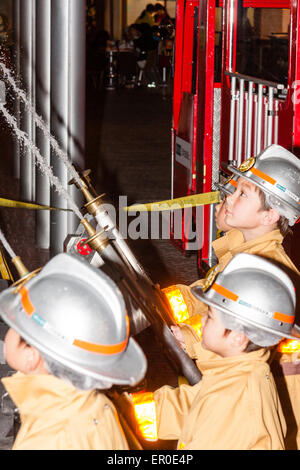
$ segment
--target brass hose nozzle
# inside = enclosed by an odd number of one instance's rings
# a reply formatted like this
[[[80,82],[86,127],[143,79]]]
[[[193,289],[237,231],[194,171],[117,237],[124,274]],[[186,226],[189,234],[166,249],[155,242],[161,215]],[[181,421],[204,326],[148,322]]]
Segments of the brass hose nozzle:
[[[29,274],[29,270],[26,268],[21,259],[19,256],[17,256],[11,259],[12,262],[16,268],[20,277],[21,279]]]
[[[11,260],[14,265],[16,268],[20,277],[20,279],[19,279],[13,283],[13,286],[15,286],[17,291],[29,280],[37,274],[41,269],[42,268],[38,268],[35,270],[30,272],[25,266],[19,256],[17,256],[11,259]]]
[[[105,229],[99,232],[96,232],[96,231],[92,226],[86,219],[82,219],[81,222],[85,228],[89,236],[89,238],[84,242],[87,244],[93,249],[96,251],[100,253],[106,248],[109,243],[109,240],[106,234]]]
[[[83,171],[78,173],[79,178],[77,179],[75,177],[71,179],[68,183],[70,185],[74,184],[78,189],[82,190],[83,188],[88,189],[89,189],[92,194],[93,194],[93,198],[97,196],[96,190],[94,188],[91,182],[91,180],[89,176],[92,170],[88,169],[87,170],[83,170]],[[78,179],[80,179],[79,180],[81,184],[78,183]]]
[[[87,202],[84,206],[89,213],[94,216],[98,213],[99,209],[99,207],[103,204],[103,200],[102,199],[105,195],[105,193],[102,194],[98,196],[93,187],[89,183],[90,179],[85,176],[84,178],[80,178],[82,185],[80,186],[74,177],[72,180],[70,180],[68,184],[75,184],[77,188],[81,190]],[[90,170],[86,170],[85,172],[90,172]],[[88,182],[85,181],[87,180]]]

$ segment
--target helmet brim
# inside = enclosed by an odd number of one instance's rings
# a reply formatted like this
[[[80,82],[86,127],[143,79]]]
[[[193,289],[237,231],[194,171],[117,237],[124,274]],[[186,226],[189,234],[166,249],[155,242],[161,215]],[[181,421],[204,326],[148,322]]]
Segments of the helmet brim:
[[[225,187],[227,186],[220,184],[222,183],[214,183],[216,187],[217,187],[220,192],[221,192],[221,191],[227,195],[229,195],[233,194],[234,190],[233,191],[229,191],[229,189]]]
[[[212,300],[207,298],[207,297],[203,291],[201,286],[197,286],[190,288],[194,296],[206,304],[231,316],[237,319],[243,324],[247,324],[256,327],[274,335],[278,336],[279,340],[283,337],[300,341],[300,327],[294,324],[292,331],[294,331],[294,335],[292,334],[288,335],[273,329],[269,327],[265,327],[258,323],[254,321],[248,321],[243,317],[231,311],[225,307]]]

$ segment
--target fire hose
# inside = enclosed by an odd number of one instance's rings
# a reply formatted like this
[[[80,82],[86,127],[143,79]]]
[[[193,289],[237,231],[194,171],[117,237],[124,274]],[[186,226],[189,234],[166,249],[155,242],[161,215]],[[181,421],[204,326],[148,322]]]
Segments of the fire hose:
[[[81,189],[87,201],[85,207],[97,222],[99,229],[98,233],[88,221],[81,221],[85,228],[88,238],[85,243],[100,254],[102,266],[97,266],[106,271],[117,284],[131,308],[129,314],[133,335],[152,324],[159,342],[177,373],[184,376],[191,385],[198,383],[202,377],[201,373],[193,361],[180,346],[171,331],[171,326],[176,324],[170,309],[162,292],[151,280],[135,257],[108,213],[103,202],[103,195],[95,197],[95,190],[91,187],[89,179],[83,178]],[[69,184],[77,184],[73,179]]]

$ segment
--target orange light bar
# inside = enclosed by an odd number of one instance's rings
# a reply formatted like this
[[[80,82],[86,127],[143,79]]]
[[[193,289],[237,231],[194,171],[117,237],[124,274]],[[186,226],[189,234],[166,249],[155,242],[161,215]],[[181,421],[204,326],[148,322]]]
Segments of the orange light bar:
[[[145,440],[152,441],[158,441],[157,431],[156,410],[152,392],[139,392],[131,395],[133,402],[136,417],[139,427],[141,434]]]
[[[201,338],[202,334],[202,316],[198,315],[191,317],[184,321],[184,323],[189,325],[196,331],[197,335]]]
[[[189,318],[188,310],[182,294],[179,288],[175,286],[172,286],[162,289],[162,291],[165,295],[172,310],[174,318],[177,323],[181,323],[182,322]]]
[[[286,339],[282,341],[281,341],[278,346],[277,349],[278,352],[285,353],[289,353],[300,352],[300,341],[290,339]]]

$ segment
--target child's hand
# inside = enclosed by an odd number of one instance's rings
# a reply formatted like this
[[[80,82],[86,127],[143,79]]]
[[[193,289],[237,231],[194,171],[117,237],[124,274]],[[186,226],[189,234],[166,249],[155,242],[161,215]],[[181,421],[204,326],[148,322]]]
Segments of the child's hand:
[[[178,326],[170,326],[171,330],[177,341],[182,349],[186,351],[186,349],[184,337],[182,333],[181,328]]]

